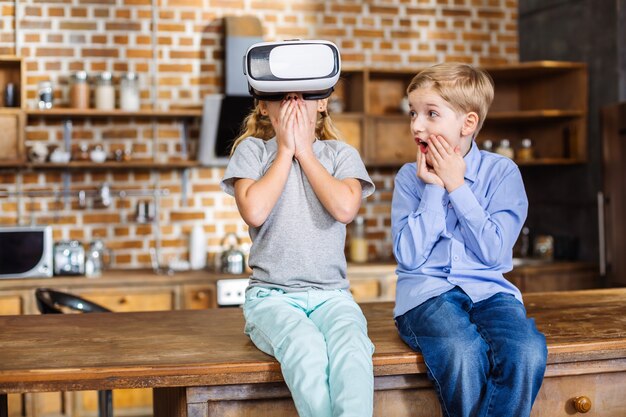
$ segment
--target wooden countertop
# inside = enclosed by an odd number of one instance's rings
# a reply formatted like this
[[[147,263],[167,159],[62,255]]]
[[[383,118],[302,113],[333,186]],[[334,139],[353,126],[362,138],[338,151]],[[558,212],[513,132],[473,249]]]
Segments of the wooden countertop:
[[[107,270],[101,277],[93,278],[88,278],[84,276],[58,276],[47,278],[0,279],[0,290],[11,290],[30,289],[40,287],[56,287],[79,286],[83,285],[93,287],[117,285],[138,286],[145,286],[147,282],[154,285],[164,284],[193,283],[211,283],[220,279],[237,278],[247,278],[251,274],[231,275],[205,270],[176,272],[172,275],[159,275],[148,269],[136,269],[134,270]],[[577,261],[556,261],[522,260],[510,273],[524,273],[531,274],[540,272],[561,271],[573,271],[588,268],[596,268],[594,264]],[[348,264],[348,278],[369,275],[395,275],[396,264],[387,262],[371,262],[373,263],[358,264],[352,263]]]
[[[0,316],[0,393],[121,388],[214,385],[281,381],[279,364],[271,357],[257,350],[243,333],[244,320],[240,309],[216,309],[137,313],[111,313],[75,315],[17,316]],[[547,377],[564,372],[588,373],[600,368],[608,360],[626,370],[626,288],[619,289],[527,294],[525,300],[529,315],[535,318],[539,329],[546,334],[549,350]],[[412,351],[399,339],[392,318],[393,303],[376,303],[361,306],[368,320],[370,336],[376,347],[374,362],[376,376],[421,373],[425,371],[421,356]]]

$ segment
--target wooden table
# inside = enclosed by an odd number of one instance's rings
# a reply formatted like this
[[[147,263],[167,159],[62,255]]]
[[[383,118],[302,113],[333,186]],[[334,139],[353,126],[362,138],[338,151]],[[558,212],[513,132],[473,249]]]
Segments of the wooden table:
[[[296,416],[276,360],[257,350],[243,333],[243,318],[240,309],[212,309],[214,310],[92,314],[84,315],[8,316],[0,317],[0,408],[0,417],[6,416],[6,393],[93,390],[127,388],[154,388],[154,417],[205,416]],[[592,408],[588,416],[626,416],[626,289],[612,289],[554,293],[526,294],[525,301],[529,315],[535,317],[539,329],[546,334],[549,348],[548,367],[545,380],[533,411],[533,416],[569,416],[575,412],[573,398],[584,395],[592,400]],[[363,304],[371,338],[376,346],[374,361],[376,379],[375,416],[441,416],[435,393],[426,377],[421,356],[407,348],[397,335],[392,319],[392,303]]]

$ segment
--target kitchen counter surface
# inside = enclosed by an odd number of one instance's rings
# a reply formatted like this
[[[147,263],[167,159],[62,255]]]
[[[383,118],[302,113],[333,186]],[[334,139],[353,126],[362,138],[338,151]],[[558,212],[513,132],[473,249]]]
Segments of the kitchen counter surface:
[[[33,390],[68,390],[160,386],[267,382],[282,380],[278,363],[271,357],[259,351],[242,332],[244,320],[240,309],[210,309],[157,312],[129,313],[97,313],[78,315],[8,316],[0,317],[0,392],[17,392]],[[527,294],[526,303],[529,316],[534,317],[540,331],[545,332],[549,349],[549,363],[554,365],[575,361],[588,361],[618,357],[626,359],[626,288],[617,289]],[[392,318],[392,303],[363,304],[370,336],[376,347],[374,362],[376,375],[389,375],[405,373],[423,373],[425,369],[420,355],[410,350],[398,337]]]

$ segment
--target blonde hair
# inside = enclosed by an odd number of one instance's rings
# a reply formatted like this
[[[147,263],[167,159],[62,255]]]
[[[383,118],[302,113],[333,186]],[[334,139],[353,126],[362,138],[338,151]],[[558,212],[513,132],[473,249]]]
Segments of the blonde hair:
[[[256,104],[254,108],[243,121],[240,133],[233,143],[230,154],[232,156],[237,146],[244,140],[249,137],[255,137],[267,141],[275,136],[275,132],[268,116],[264,116],[261,112],[261,107],[258,100],[255,100]],[[322,140],[339,139],[340,135],[337,129],[333,123],[327,110],[318,113],[316,124],[315,134],[318,139]]]
[[[483,125],[494,96],[494,84],[492,78],[485,70],[465,64],[455,63],[441,63],[422,70],[412,80],[407,89],[407,94],[421,88],[429,88],[435,91],[439,96],[453,107],[457,112],[466,113],[473,112],[477,113],[479,120],[473,136],[475,138]]]

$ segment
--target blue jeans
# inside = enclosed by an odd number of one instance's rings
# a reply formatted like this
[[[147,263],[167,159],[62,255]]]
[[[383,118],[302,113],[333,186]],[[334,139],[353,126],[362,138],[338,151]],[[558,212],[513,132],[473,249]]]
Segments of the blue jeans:
[[[283,376],[291,394],[300,417],[371,417],[373,413],[373,376],[372,355],[374,347],[367,335],[366,319],[348,291],[340,290],[314,290],[288,293],[277,289],[254,287],[247,291],[243,309],[246,322],[245,331],[259,350],[275,357],[280,363]]]
[[[455,288],[429,300],[396,318],[396,324],[401,338],[413,349],[422,353],[428,372],[440,399],[444,416],[451,417],[528,417],[542,382],[546,364],[547,352],[545,337],[537,330],[533,319],[528,319],[523,305],[511,295],[499,293],[485,300],[475,303],[460,288]]]

